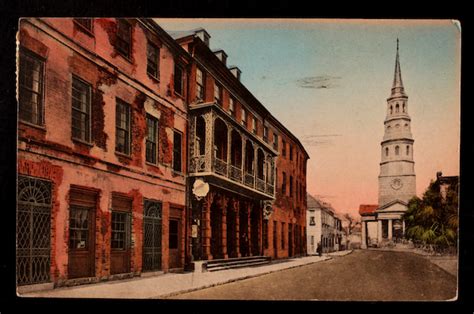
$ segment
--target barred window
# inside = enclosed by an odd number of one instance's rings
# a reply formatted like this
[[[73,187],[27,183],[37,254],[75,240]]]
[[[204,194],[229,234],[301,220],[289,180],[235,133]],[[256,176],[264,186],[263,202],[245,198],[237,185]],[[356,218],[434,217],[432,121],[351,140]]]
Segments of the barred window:
[[[115,151],[122,153],[129,155],[130,153],[130,106],[126,103],[118,99],[117,98],[116,105],[116,142]]]
[[[117,51],[125,57],[130,59],[131,45],[131,26],[126,20],[122,19],[118,19],[117,26],[117,30],[116,47]]]
[[[90,121],[91,99],[91,86],[85,82],[78,78],[73,76],[72,85],[72,137],[83,141],[90,142],[90,129],[91,125]]]
[[[146,161],[155,164],[157,163],[157,157],[158,135],[158,120],[155,118],[149,115],[147,115],[147,126],[146,149]]]
[[[33,54],[21,48],[20,53],[19,82],[19,119],[28,122],[38,125],[43,125],[43,78],[44,62]]]
[[[158,47],[153,44],[149,42],[147,44],[147,73],[153,77],[159,79],[159,61],[160,51]]]
[[[205,98],[205,77],[203,72],[201,69],[197,68],[196,71],[196,92],[198,100],[204,100]]]

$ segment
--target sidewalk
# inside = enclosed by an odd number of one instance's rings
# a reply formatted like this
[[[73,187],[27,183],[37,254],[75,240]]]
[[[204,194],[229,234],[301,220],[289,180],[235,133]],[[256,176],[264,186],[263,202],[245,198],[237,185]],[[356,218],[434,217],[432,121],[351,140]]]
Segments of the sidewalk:
[[[169,273],[152,277],[142,278],[138,278],[72,287],[57,288],[53,290],[27,293],[20,296],[25,297],[44,297],[67,298],[123,298],[129,299],[162,298],[170,297],[177,294],[210,287],[235,281],[262,275],[282,270],[315,263],[351,253],[353,251],[349,250],[324,254],[321,256],[310,256],[288,259],[284,261],[277,260],[267,265],[262,266],[201,273],[197,272],[183,273]]]

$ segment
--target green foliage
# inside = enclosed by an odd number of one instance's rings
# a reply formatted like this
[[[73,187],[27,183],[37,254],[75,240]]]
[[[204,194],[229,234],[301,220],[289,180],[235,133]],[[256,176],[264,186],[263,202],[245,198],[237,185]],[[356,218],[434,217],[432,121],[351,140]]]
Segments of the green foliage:
[[[416,243],[428,244],[432,244],[440,246],[451,246],[456,244],[458,229],[458,183],[453,184],[447,189],[445,199],[441,196],[439,181],[432,181],[421,199],[415,196],[409,201],[407,210],[403,217],[406,225],[406,237]]]

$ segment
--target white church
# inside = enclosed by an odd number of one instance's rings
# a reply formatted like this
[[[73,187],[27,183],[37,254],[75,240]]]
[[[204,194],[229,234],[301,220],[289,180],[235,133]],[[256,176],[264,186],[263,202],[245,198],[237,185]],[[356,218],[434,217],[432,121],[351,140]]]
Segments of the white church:
[[[381,156],[379,180],[378,205],[360,205],[359,212],[362,224],[362,248],[373,245],[380,246],[404,238],[405,226],[402,216],[407,209],[408,202],[416,193],[416,178],[414,169],[413,146],[414,140],[411,133],[411,119],[408,113],[408,97],[404,90],[399,59],[399,44],[397,38],[397,47],[393,85],[390,96],[387,100],[387,107],[384,125],[385,132],[381,144]]]

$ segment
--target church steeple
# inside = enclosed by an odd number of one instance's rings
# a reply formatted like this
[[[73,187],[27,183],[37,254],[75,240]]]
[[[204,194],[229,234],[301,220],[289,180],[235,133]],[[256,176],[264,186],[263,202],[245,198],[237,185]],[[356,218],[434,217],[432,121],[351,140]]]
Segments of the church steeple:
[[[401,71],[399,59],[399,40],[397,37],[397,47],[396,56],[395,67],[393,84],[391,92],[391,97],[395,97],[406,96],[404,89],[401,75]]]

